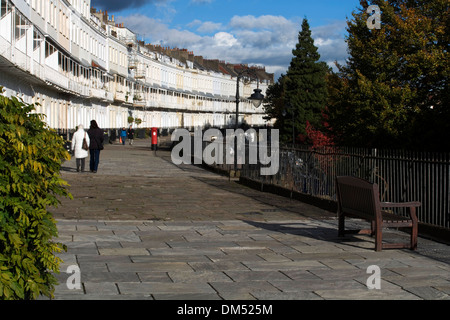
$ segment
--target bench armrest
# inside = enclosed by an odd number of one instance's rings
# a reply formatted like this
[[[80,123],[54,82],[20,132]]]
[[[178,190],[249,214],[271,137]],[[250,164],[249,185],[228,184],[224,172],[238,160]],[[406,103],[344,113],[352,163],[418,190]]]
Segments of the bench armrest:
[[[393,208],[398,207],[396,208],[405,207],[420,207],[422,203],[415,201],[412,202],[402,202],[398,203],[388,202],[381,202],[380,204],[382,208],[389,208],[389,207]]]
[[[413,202],[403,202],[399,203],[385,202],[381,202],[380,204],[382,208],[402,208],[404,207],[409,208],[409,214],[413,222],[413,223],[417,224],[418,223],[418,219],[416,213],[416,207],[420,207],[422,203],[415,201]]]

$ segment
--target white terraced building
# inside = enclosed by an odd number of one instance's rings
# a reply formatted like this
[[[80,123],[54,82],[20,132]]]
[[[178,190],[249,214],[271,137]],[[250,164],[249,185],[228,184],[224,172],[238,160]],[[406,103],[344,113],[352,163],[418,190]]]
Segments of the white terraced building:
[[[258,76],[238,81],[237,75],[248,66],[227,64],[223,61],[203,59],[184,49],[163,48],[138,41],[136,35],[122,24],[118,24],[104,12],[98,12],[90,6],[90,0],[1,0],[0,29],[0,83],[6,96],[18,96],[28,103],[38,103],[36,112],[45,114],[49,127],[63,131],[71,131],[79,124],[89,127],[90,121],[94,118],[102,129],[115,129],[129,126],[128,117],[141,119],[140,128],[156,127],[170,129],[182,127],[189,128],[210,126],[222,128],[235,125],[236,84],[240,85],[239,121],[252,126],[266,125],[263,107],[255,108],[248,98],[258,86],[264,95],[267,88],[273,81],[273,74],[266,73],[264,67],[249,67]]]

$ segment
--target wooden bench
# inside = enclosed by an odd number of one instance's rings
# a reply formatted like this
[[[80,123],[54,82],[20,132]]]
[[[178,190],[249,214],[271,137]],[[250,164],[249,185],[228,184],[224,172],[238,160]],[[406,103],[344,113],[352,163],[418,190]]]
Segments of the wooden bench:
[[[347,176],[336,177],[337,198],[338,202],[339,236],[342,237],[347,233],[369,234],[375,237],[375,250],[380,251],[384,248],[409,248],[413,250],[417,249],[418,221],[416,214],[416,207],[420,206],[421,202],[409,202],[399,203],[381,202],[379,195],[379,188],[377,184],[359,178]],[[382,229],[387,227],[406,228],[411,228],[411,236],[410,243],[382,243]],[[371,229],[365,230],[345,230],[345,216],[361,218],[371,222]],[[408,208],[409,217],[400,216],[400,215],[382,210],[386,208]]]

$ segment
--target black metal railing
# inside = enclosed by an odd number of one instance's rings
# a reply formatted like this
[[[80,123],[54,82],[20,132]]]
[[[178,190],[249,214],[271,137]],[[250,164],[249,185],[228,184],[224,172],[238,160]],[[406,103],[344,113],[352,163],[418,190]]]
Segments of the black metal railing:
[[[280,148],[280,168],[277,174],[273,176],[260,176],[259,171],[260,165],[243,165],[239,176],[267,184],[272,184],[311,196],[332,200],[336,200],[335,176],[348,175],[360,177],[379,184],[381,200],[394,202],[405,201],[419,201],[423,204],[418,210],[419,221],[439,227],[450,228],[450,153],[415,152],[398,150],[387,150],[356,148],[326,147],[319,149],[313,149],[307,146],[294,148]]]
[[[407,201],[421,201],[421,206],[417,211],[420,222],[444,228],[450,229],[450,153],[415,152],[411,151],[339,147],[312,148],[308,146],[298,146],[290,148],[279,147],[279,169],[275,175],[261,175],[262,163],[237,165],[227,163],[225,158],[218,164],[209,165],[226,172],[230,172],[238,169],[240,177],[266,185],[272,185],[313,197],[336,201],[335,176],[351,175],[378,183],[382,201],[398,202]],[[229,151],[224,144],[222,155],[225,157]],[[245,154],[248,159],[249,146],[247,145]],[[203,142],[203,149],[211,143]]]

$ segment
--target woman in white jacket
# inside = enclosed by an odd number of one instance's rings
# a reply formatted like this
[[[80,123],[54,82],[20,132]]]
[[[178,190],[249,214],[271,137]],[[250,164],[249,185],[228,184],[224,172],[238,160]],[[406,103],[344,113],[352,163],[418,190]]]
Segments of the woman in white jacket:
[[[72,145],[71,148],[73,152],[74,150],[74,155],[76,159],[77,172],[83,172],[85,167],[85,158],[87,158],[89,154],[89,150],[85,150],[82,148],[83,144],[83,139],[86,138],[87,143],[88,147],[90,145],[90,141],[89,136],[85,131],[83,127],[83,125],[79,125],[77,130],[74,134],[72,141]]]

